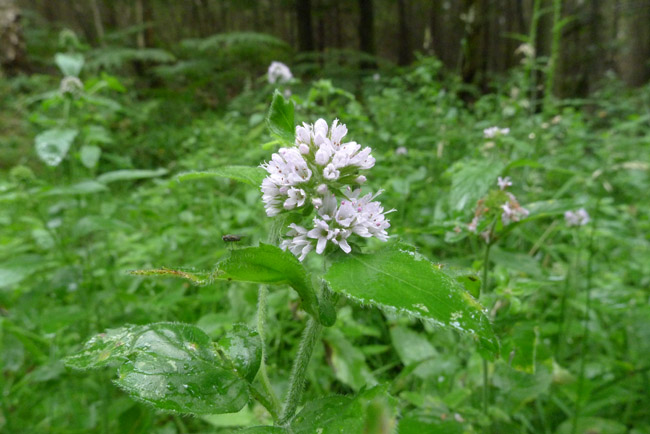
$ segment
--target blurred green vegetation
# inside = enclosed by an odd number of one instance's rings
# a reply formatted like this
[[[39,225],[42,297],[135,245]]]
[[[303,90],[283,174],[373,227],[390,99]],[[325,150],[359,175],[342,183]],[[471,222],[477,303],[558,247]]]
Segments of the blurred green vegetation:
[[[263,74],[271,60],[286,60],[298,79],[276,86],[292,95],[298,122],[339,118],[349,128],[349,138],[372,148],[377,161],[367,184],[384,191],[381,202],[392,209],[390,235],[416,245],[426,256],[448,267],[480,271],[485,243],[467,231],[478,200],[496,186],[496,176],[510,176],[518,200],[532,215],[505,233],[491,251],[490,288],[480,296],[502,345],[502,357],[490,366],[489,410],[483,414],[481,361],[472,341],[458,333],[341,300],[338,324],[326,330],[309,367],[306,399],[353,392],[383,382],[398,404],[394,413],[376,402],[378,419],[399,417],[400,432],[597,433],[650,433],[648,413],[650,330],[650,220],[650,86],[629,90],[613,79],[587,99],[551,101],[542,107],[530,104],[524,67],[492,83],[489,93],[482,93],[443,71],[437,59],[423,56],[408,68],[382,64],[378,70],[358,70],[354,52],[343,55],[347,70],[336,53],[322,61],[294,58],[282,41],[260,34],[229,34],[182,43],[174,53],[84,47],[72,34],[56,39],[41,51],[48,73],[0,79],[0,222],[0,431],[8,433],[147,433],[224,432],[269,422],[263,408],[251,405],[239,413],[192,418],[163,414],[132,400],[111,383],[112,370],[84,373],[67,370],[60,361],[95,333],[124,325],[175,320],[200,326],[213,340],[255,315],[257,286],[219,281],[200,288],[172,279],[153,279],[128,275],[128,270],[169,266],[181,269],[209,269],[227,250],[222,234],[242,234],[244,245],[256,245],[269,229],[258,190],[221,179],[177,182],[174,174],[234,164],[257,165],[269,159],[275,147],[263,121],[274,87]],[[268,370],[274,388],[283,393],[304,321],[295,293],[280,287],[271,289],[269,301]],[[75,52],[85,60],[78,74],[82,87],[72,92],[61,92],[62,71],[74,66]],[[37,152],[38,137],[50,130],[45,153],[70,148],[57,166],[46,165]],[[561,213],[583,207],[592,215],[589,227],[567,228]],[[511,129],[509,134],[486,139],[482,130],[494,126]],[[576,411],[580,416],[574,431],[571,423]],[[53,62],[55,50],[66,56]]]

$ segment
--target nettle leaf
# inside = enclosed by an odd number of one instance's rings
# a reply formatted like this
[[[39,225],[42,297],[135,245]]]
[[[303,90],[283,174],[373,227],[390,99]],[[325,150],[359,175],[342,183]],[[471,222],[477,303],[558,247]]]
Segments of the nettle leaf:
[[[98,162],[101,155],[101,150],[98,146],[92,145],[83,145],[80,150],[80,159],[83,165],[88,168],[92,168],[96,166]]]
[[[294,107],[293,102],[285,100],[282,94],[277,90],[276,90],[266,119],[269,130],[275,135],[287,142],[292,143],[294,142],[295,129],[294,118]]]
[[[255,187],[259,187],[266,175],[266,171],[260,167],[242,166],[232,165],[234,166],[225,166],[220,168],[204,171],[182,173],[173,178],[177,181],[181,182],[185,181],[218,177],[223,178],[227,178],[250,185]]]
[[[93,369],[124,362],[127,356],[131,353],[134,339],[142,332],[143,326],[127,326],[116,329],[108,329],[105,332],[95,336],[85,343],[84,348],[78,353],[68,357],[65,360],[65,364],[72,368],[82,370]]]
[[[309,277],[305,269],[295,256],[289,252],[272,245],[261,243],[256,247],[249,247],[232,250],[229,255],[218,263],[213,274],[213,278],[257,283],[280,284],[288,284],[297,291],[303,302],[303,309],[318,319],[320,318],[316,293]]]
[[[171,323],[157,323],[143,326],[130,326],[108,331],[92,338],[81,352],[66,359],[67,366],[79,369],[95,368],[122,361],[115,383],[137,399],[148,403],[162,410],[185,413],[200,414],[227,413],[239,411],[249,400],[248,387],[245,381],[224,366],[214,351],[210,338],[199,328],[191,325]]]
[[[84,64],[84,58],[82,54],[78,53],[55,53],[55,62],[64,76],[73,76],[78,77]]]
[[[315,432],[323,434],[336,434],[340,433],[361,434],[368,432],[378,432],[370,428],[375,426],[378,420],[385,419],[385,424],[389,426],[393,423],[395,411],[395,400],[388,395],[388,385],[380,385],[364,391],[355,396],[331,396],[319,399],[306,403],[298,415],[291,422],[290,427],[293,434],[311,434]]]
[[[504,166],[503,163],[489,160],[480,161],[476,160],[470,160],[457,163],[452,167],[455,171],[452,175],[452,183],[449,195],[449,203],[452,208],[459,211],[464,209],[468,206],[473,207],[478,199],[484,196],[490,188],[494,187],[497,177],[501,172]]]
[[[49,166],[58,166],[67,154],[71,145],[78,133],[76,129],[66,129],[55,128],[46,131],[36,136],[35,141],[35,146],[38,157]]]
[[[260,367],[262,355],[262,346],[259,334],[255,331],[242,324],[235,324],[232,329],[223,337],[217,342],[233,365],[239,375],[244,378],[249,382],[253,381]]]
[[[332,289],[362,303],[378,306],[383,309],[404,314],[456,329],[470,334],[478,340],[479,349],[485,357],[491,358],[498,353],[498,342],[480,304],[459,283],[415,251],[413,247],[402,243],[396,243],[387,246],[375,253],[350,255],[341,258],[332,265],[324,277]]]

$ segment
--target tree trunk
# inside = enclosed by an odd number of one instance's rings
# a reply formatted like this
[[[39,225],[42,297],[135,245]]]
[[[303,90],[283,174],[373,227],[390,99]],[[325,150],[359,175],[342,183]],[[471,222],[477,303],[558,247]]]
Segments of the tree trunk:
[[[298,45],[299,51],[314,51],[314,43],[312,26],[311,7],[311,0],[296,0],[296,11],[298,34]]]
[[[359,28],[359,32],[360,50],[365,53],[372,55],[375,55],[374,26],[374,12],[372,0],[359,0],[359,11],[360,15]],[[376,67],[375,62],[369,61],[362,61],[360,66],[364,69],[370,69]]]
[[[14,75],[28,67],[25,50],[25,46],[20,19],[21,18],[20,11],[13,0],[0,0],[0,69],[10,75]]]
[[[406,6],[407,8],[406,0],[398,0],[399,39],[398,46],[399,51],[398,54],[398,65],[407,65],[411,62],[412,56],[409,25]]]
[[[620,12],[618,38],[620,42],[619,54],[617,61],[617,66],[621,77],[629,86],[639,86],[650,80],[650,6],[639,2],[630,4]]]

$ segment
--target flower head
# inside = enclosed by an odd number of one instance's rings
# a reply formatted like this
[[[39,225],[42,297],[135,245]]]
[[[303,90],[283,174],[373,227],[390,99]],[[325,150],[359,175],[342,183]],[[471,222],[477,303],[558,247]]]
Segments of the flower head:
[[[387,241],[390,222],[385,216],[394,210],[385,211],[380,202],[374,199],[382,192],[362,194],[358,186],[366,182],[367,178],[359,171],[371,169],[376,162],[369,147],[363,147],[355,141],[343,142],[348,132],[347,127],[336,120],[330,126],[321,118],[313,124],[304,123],[296,128],[295,141],[293,147],[281,148],[272,155],[271,161],[261,165],[269,174],[262,182],[261,189],[267,215],[272,217],[285,212],[300,211],[303,215],[313,209],[316,215],[311,218],[310,228],[292,224],[286,234],[288,238],[281,242],[281,247],[290,251],[302,261],[312,249],[321,255],[330,243],[346,253],[352,251],[347,239],[354,234],[364,238],[375,237],[383,241]]]
[[[512,186],[512,183],[510,177],[504,177],[506,178],[498,177],[498,179],[497,183],[499,187],[500,190],[504,190],[508,187]]]
[[[281,62],[273,61],[270,65],[268,69],[268,80],[270,84],[279,83],[284,83],[290,81],[293,77],[292,73],[287,65]]]
[[[496,126],[495,126],[484,129],[483,132],[485,138],[493,138],[500,135],[505,135],[509,134],[510,130],[509,128],[500,128]]]
[[[564,215],[567,226],[583,226],[589,223],[590,217],[586,210],[583,208],[581,208],[575,212],[571,211],[567,211]]]

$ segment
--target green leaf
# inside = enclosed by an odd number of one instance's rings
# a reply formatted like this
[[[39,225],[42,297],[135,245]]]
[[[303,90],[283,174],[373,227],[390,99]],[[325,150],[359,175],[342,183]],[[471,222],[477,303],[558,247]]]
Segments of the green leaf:
[[[207,171],[181,173],[174,177],[175,180],[181,182],[185,181],[218,177],[223,178],[227,178],[250,185],[255,187],[259,187],[266,176],[266,171],[260,167],[242,166],[226,166]]]
[[[4,260],[0,264],[0,290],[8,290],[19,283],[26,278],[33,275],[41,269],[46,267],[47,265],[42,256],[38,255],[16,255],[11,258]]]
[[[105,184],[118,181],[134,180],[152,178],[162,176],[166,174],[167,170],[163,168],[161,168],[154,170],[119,170],[105,173],[98,176],[96,181]]]
[[[238,374],[249,382],[253,381],[260,367],[262,355],[262,348],[261,341],[257,332],[242,324],[235,324],[232,329],[222,338],[218,341],[218,345],[222,348],[228,358],[232,363]]]
[[[84,58],[82,54],[76,53],[55,53],[55,62],[61,71],[65,76],[73,76],[78,77],[84,64]]]
[[[222,366],[214,351],[210,338],[200,329],[192,325],[171,323],[158,323],[142,326],[130,326],[108,331],[91,339],[81,352],[66,359],[67,366],[79,369],[97,368],[122,361],[115,383],[139,400],[146,402],[162,410],[195,414],[229,413],[239,411],[249,400],[248,385],[233,372]]]
[[[496,186],[495,182],[497,177],[501,172],[504,166],[501,162],[486,160],[482,161],[472,160],[456,163],[454,166],[455,171],[452,175],[452,184],[449,196],[449,203],[452,208],[459,211],[475,205],[476,201],[485,195],[489,189]]]
[[[63,129],[55,128],[44,132],[36,136],[35,141],[35,146],[38,157],[49,166],[58,166],[67,154],[71,145],[78,133],[76,129]]]
[[[331,362],[333,366],[336,378],[341,382],[351,387],[354,391],[358,391],[364,387],[370,385],[375,385],[377,382],[367,364],[364,354],[348,340],[345,337],[341,331],[337,329],[327,329],[325,340],[329,345],[331,349]]]
[[[454,420],[442,420],[440,414],[433,414],[429,411],[418,411],[406,414],[399,420],[398,431],[401,434],[420,434],[424,433],[431,434],[461,434],[466,432],[462,424]]]
[[[48,190],[43,193],[44,196],[55,196],[78,195],[93,194],[109,190],[105,185],[92,180],[86,180],[72,185],[61,187],[56,187]]]
[[[293,102],[285,100],[282,94],[277,90],[276,90],[266,119],[270,132],[288,143],[293,143],[295,135],[294,112],[294,107]]]
[[[125,361],[127,356],[131,354],[134,340],[142,333],[144,327],[140,326],[128,326],[117,329],[109,329],[87,341],[81,351],[65,359],[65,364],[73,369],[84,370],[98,368],[110,365],[114,365]]]
[[[431,358],[437,354],[432,344],[426,338],[423,334],[414,331],[404,326],[397,326],[390,329],[392,343],[402,362],[406,366]]]
[[[478,340],[479,348],[486,358],[498,353],[498,343],[482,307],[460,284],[422,256],[415,252],[413,247],[405,244],[396,243],[387,246],[373,254],[359,254],[342,257],[331,266],[325,277],[332,290],[343,294],[364,304],[371,304],[390,311],[412,316],[469,333]]]
[[[236,431],[237,434],[288,434],[289,432],[285,428],[270,426],[258,426]]]
[[[101,150],[99,147],[92,145],[83,145],[80,150],[80,159],[83,165],[88,168],[92,168],[96,166],[98,162],[101,155]]]
[[[319,399],[306,403],[301,411],[290,423],[291,431],[295,434],[312,434],[316,432],[323,434],[362,434],[379,431],[370,427],[375,427],[378,421],[382,421],[387,427],[393,423],[395,410],[395,400],[389,396],[386,385],[381,385],[364,391],[355,396],[331,396]]]
[[[213,278],[257,283],[280,284],[288,284],[297,291],[303,302],[303,309],[319,320],[320,317],[316,293],[304,267],[293,254],[276,246],[260,243],[259,247],[249,247],[232,250],[229,255],[218,263],[213,274]]]
[[[628,432],[627,428],[623,423],[613,420],[595,417],[582,417],[577,420],[576,430],[573,430],[573,419],[571,418],[562,423],[558,428],[556,432],[558,434],[571,434],[575,433],[580,434],[624,434]]]

